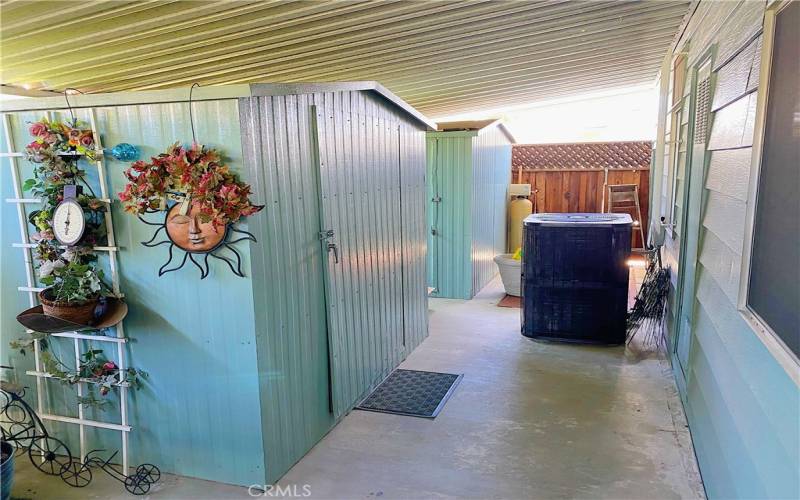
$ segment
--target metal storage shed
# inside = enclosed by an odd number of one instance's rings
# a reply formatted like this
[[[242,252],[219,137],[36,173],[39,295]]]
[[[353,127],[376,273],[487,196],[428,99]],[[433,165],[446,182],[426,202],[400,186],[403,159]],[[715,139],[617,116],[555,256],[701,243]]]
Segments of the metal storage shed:
[[[132,463],[153,462],[166,472],[241,485],[268,484],[279,478],[427,336],[425,269],[425,131],[433,128],[426,118],[374,81],[336,84],[258,84],[195,88],[193,108],[197,140],[222,151],[228,164],[254,187],[253,199],[267,207],[244,224],[259,242],[239,247],[245,278],[233,276],[220,261],[202,283],[193,268],[157,277],[166,252],[164,247],[146,248],[138,243],[149,239],[152,230],[112,204],[119,249],[120,274],[130,312],[126,320],[127,335],[136,339],[127,352],[136,366],[150,373],[146,387],[131,398],[130,411]],[[77,118],[85,122],[93,111],[106,148],[125,141],[140,147],[142,159],[159,154],[175,141],[191,142],[188,89],[70,96]],[[30,140],[26,125],[48,112],[61,119],[69,117],[63,96],[6,102],[2,109],[10,134],[3,143],[20,152]],[[25,281],[22,250],[10,248],[20,237],[15,206],[2,202],[2,290],[14,290]],[[2,305],[2,331],[21,337],[26,334],[13,318],[28,305],[22,294],[6,293]],[[118,449],[118,434],[88,428],[89,441],[96,448]],[[105,161],[112,192],[122,190],[124,164],[107,156]],[[46,394],[47,407],[75,404],[73,392],[55,385]],[[9,353],[2,360],[16,367],[15,376],[24,381],[33,360]],[[0,171],[2,199],[14,198],[8,164]],[[53,423],[52,429],[73,444],[78,432],[68,424]],[[331,230],[339,254],[324,253],[320,232]],[[19,159],[22,180],[29,176],[32,164]]]
[[[428,212],[428,286],[432,288],[431,296],[438,297],[470,299],[498,273],[492,257],[506,251],[506,213],[508,201],[508,187],[511,177],[511,146],[515,139],[499,120],[486,120],[443,123],[438,124],[438,131],[427,133],[427,184],[429,205]]]

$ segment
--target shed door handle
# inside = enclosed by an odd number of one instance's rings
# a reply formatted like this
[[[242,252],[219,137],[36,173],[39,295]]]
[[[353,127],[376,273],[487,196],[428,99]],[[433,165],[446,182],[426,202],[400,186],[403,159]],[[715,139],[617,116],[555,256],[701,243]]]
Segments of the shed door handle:
[[[339,264],[339,260],[338,247],[335,243],[328,243],[327,248],[329,254],[332,250],[334,254],[334,260],[336,264]]]

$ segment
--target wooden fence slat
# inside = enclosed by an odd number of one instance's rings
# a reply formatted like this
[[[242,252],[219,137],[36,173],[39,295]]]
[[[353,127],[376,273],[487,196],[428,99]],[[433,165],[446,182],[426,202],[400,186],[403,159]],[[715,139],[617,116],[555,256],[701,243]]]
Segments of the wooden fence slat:
[[[537,212],[584,212],[593,213],[600,212],[603,205],[603,198],[607,195],[604,183],[605,176],[603,170],[523,170],[521,175],[515,168],[512,172],[512,179],[521,179],[523,184],[530,184],[532,191],[530,198]],[[623,170],[608,170],[608,185],[637,184],[639,188],[639,200],[644,232],[646,236],[649,210],[649,169]],[[634,247],[641,247],[642,243],[638,231],[634,231],[632,243]]]

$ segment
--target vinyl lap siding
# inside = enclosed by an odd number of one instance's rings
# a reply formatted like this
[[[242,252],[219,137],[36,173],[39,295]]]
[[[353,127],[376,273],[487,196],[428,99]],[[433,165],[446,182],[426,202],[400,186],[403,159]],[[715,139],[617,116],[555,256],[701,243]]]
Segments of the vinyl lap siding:
[[[677,49],[689,40],[689,67],[693,65],[712,43],[717,43],[715,66],[717,81],[712,107],[711,154],[706,177],[699,251],[695,309],[686,383],[681,389],[701,471],[709,498],[799,498],[800,494],[797,473],[800,468],[800,427],[796,421],[800,412],[800,390],[775,360],[742,317],[736,307],[740,277],[746,203],[750,171],[761,40],[757,36],[761,29],[764,1],[748,2],[700,2]],[[679,243],[667,238],[665,262],[677,264]],[[673,315],[676,301],[671,299],[670,306]]]

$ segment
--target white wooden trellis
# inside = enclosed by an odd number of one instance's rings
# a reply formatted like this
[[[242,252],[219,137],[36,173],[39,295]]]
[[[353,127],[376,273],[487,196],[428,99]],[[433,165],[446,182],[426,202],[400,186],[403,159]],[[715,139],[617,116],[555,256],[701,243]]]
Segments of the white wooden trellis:
[[[121,453],[123,472],[126,476],[129,468],[128,457],[128,439],[131,428],[128,422],[128,413],[127,402],[129,384],[126,380],[126,355],[124,347],[128,339],[125,336],[123,322],[115,324],[116,336],[92,335],[76,332],[69,332],[50,334],[54,337],[69,338],[73,340],[76,368],[80,363],[79,359],[81,354],[80,341],[87,340],[117,344],[117,365],[119,369],[119,378],[116,385],[119,391],[120,423],[109,423],[85,418],[83,404],[78,403],[78,418],[71,417],[45,412],[43,393],[46,379],[54,377],[44,371],[41,362],[41,346],[38,340],[34,341],[34,356],[35,370],[25,372],[36,378],[37,397],[36,406],[38,416],[44,421],[55,421],[73,424],[79,426],[80,459],[83,463],[87,457],[85,427],[101,428],[119,431],[121,435]],[[15,198],[6,199],[5,201],[16,205],[19,221],[21,242],[12,244],[13,247],[22,249],[25,263],[26,285],[18,287],[19,291],[27,293],[30,306],[34,307],[37,303],[37,293],[44,288],[36,287],[31,249],[37,246],[30,242],[27,228],[28,220],[23,205],[41,203],[41,199],[31,198],[23,198],[17,159],[26,155],[15,150],[9,113],[3,113],[3,123],[6,139],[7,152],[0,155],[9,159]],[[121,299],[116,251],[117,249],[110,208],[111,204],[106,176],[101,139],[97,131],[95,110],[91,108],[90,113],[90,123],[96,149],[94,162],[97,169],[101,195],[100,200],[106,204],[107,209],[104,213],[107,234],[108,246],[96,246],[93,250],[108,252],[112,293]],[[76,383],[78,396],[83,396],[84,386],[90,380],[82,379]]]

